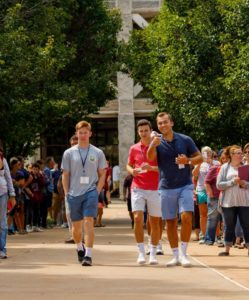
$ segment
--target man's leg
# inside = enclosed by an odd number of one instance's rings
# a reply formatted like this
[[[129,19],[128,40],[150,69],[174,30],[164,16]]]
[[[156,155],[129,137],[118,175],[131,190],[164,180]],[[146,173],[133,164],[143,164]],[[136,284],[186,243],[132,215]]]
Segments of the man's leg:
[[[94,220],[97,216],[98,206],[98,194],[97,190],[93,190],[88,192],[84,195],[83,208],[84,221],[83,219],[84,226],[84,237],[86,249],[85,256],[82,262],[82,266],[91,266],[92,264],[92,252],[94,241]]]
[[[82,262],[85,255],[85,251],[84,246],[82,242],[82,220],[78,221],[73,221],[72,224],[72,235],[77,248],[78,260],[80,263]]]
[[[143,264],[146,262],[145,259],[144,237],[144,227],[143,229],[144,223],[144,217],[145,203],[144,194],[143,190],[137,188],[132,190],[131,195],[131,204],[134,217],[134,228],[135,238],[137,243],[139,255],[137,261],[138,264]]]
[[[162,239],[163,229],[165,226],[165,221],[162,220],[162,218],[160,218],[160,236],[159,241],[157,247],[156,254],[158,255],[162,255],[164,254],[162,246]]]
[[[158,263],[156,257],[157,252],[157,248],[161,235],[161,219],[162,215],[161,206],[161,200],[159,194],[157,190],[156,191],[152,190],[154,191],[147,191],[145,192],[147,201],[147,208],[148,212],[149,222],[151,229],[151,239],[150,258],[149,263],[152,264],[156,264]]]
[[[151,228],[151,241],[150,258],[150,264],[157,264],[156,255],[157,246],[159,242],[160,236],[160,227],[161,217],[159,217],[149,216],[149,221]]]
[[[94,240],[94,218],[92,217],[85,217],[83,221],[84,223],[84,234],[86,249],[86,256],[88,256],[87,254],[87,250],[88,248],[92,249],[93,248]]]
[[[173,257],[166,265],[169,267],[179,265],[179,259],[178,240],[177,225],[178,221],[177,217],[178,207],[178,196],[180,192],[180,189],[170,189],[166,190],[166,189],[160,191],[161,201],[162,210],[162,214],[163,220],[166,220],[166,227],[167,235],[173,255]]]
[[[177,248],[178,248],[178,239],[177,226],[178,220],[179,219],[175,218],[166,221],[166,229],[169,242],[172,249]]]
[[[144,231],[143,227],[144,221],[144,212],[142,211],[134,211],[133,216],[134,214],[134,228],[135,238],[137,243],[139,254],[139,256],[137,262],[140,264],[144,264],[145,262],[145,257],[144,238]]]
[[[72,224],[72,233],[75,244],[79,244],[81,243],[82,245],[82,220],[78,221],[73,221]]]
[[[189,242],[192,230],[192,212],[183,212],[181,215],[181,241],[184,242],[188,243]]]
[[[192,265],[191,264],[187,257],[187,249],[188,243],[190,239],[192,228],[192,220],[193,216],[192,215],[194,211],[193,194],[193,185],[191,184],[186,186],[181,189],[181,193],[179,199],[179,211],[181,215],[181,265],[184,267],[189,267]]]

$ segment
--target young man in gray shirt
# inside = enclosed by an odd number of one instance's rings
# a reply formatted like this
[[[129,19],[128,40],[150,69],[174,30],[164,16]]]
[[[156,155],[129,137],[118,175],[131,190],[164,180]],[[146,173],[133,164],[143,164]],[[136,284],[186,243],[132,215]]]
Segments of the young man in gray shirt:
[[[66,150],[63,155],[62,164],[63,173],[62,178],[62,182],[69,211],[72,222],[72,233],[77,249],[78,260],[84,266],[92,266],[92,251],[94,240],[94,219],[97,215],[98,203],[98,196],[104,185],[105,181],[105,176],[107,164],[103,151],[90,144],[90,138],[92,134],[90,122],[81,121],[76,124],[76,134],[78,138],[78,144]],[[84,234],[86,249],[84,250],[82,242],[82,222],[84,227]]]

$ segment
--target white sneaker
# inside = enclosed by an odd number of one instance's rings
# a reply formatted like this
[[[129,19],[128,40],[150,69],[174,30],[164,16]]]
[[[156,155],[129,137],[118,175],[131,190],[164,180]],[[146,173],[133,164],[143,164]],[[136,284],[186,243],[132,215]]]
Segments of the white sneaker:
[[[149,264],[152,265],[157,265],[158,263],[158,262],[155,256],[150,256],[149,260]]]
[[[180,262],[178,258],[174,257],[167,263],[166,264],[167,267],[171,267],[180,265]]]
[[[156,253],[158,255],[163,255],[164,253],[162,247],[163,246],[159,243],[157,246]]]
[[[29,233],[33,232],[33,230],[31,226],[32,225],[26,225],[26,231]]]
[[[184,267],[191,267],[192,265],[188,258],[185,256],[181,256],[180,261],[180,262],[183,268]]]
[[[144,253],[139,253],[138,260],[137,258],[137,263],[142,265],[143,264],[147,263],[146,262]]]
[[[34,226],[33,229],[34,232],[43,232],[43,231],[40,227]]]

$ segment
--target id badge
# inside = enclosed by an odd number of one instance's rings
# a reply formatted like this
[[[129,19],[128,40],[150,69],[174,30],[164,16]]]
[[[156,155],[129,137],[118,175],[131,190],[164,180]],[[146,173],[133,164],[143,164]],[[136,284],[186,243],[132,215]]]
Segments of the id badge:
[[[89,184],[89,177],[85,176],[81,176],[80,179],[80,184]]]

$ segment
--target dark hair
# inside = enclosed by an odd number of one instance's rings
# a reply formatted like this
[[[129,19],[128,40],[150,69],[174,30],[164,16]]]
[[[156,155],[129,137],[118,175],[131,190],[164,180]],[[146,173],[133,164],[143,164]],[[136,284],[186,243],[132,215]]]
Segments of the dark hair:
[[[18,171],[16,174],[15,179],[17,181],[24,179],[25,179],[24,173],[22,171]]]
[[[44,161],[40,159],[41,160],[37,160],[36,163],[40,165],[40,166],[44,164]]]
[[[19,162],[18,158],[14,157],[13,157],[11,158],[10,159],[10,166],[11,168]]]
[[[25,161],[24,160],[24,157],[20,155],[16,157],[18,158],[17,159],[21,162]]]
[[[147,125],[151,128],[149,129],[152,129],[152,125],[151,125],[150,121],[149,121],[146,119],[142,119],[138,121],[137,124],[137,128],[141,126],[143,126]]]
[[[47,165],[52,161],[55,159],[51,156],[50,156],[46,158],[46,165]]]
[[[74,140],[76,141],[77,140],[78,142],[78,138],[76,134],[74,134],[74,136],[73,134],[69,140],[69,144],[70,143]]]
[[[162,117],[166,115],[168,116],[169,120],[173,122],[173,119],[170,113],[166,112],[161,112],[157,114],[157,118],[160,117]]]
[[[0,145],[0,156],[2,160],[4,156],[4,154],[3,149]]]
[[[32,163],[32,168],[36,168],[40,169],[40,165],[38,163],[34,163],[33,165]]]

